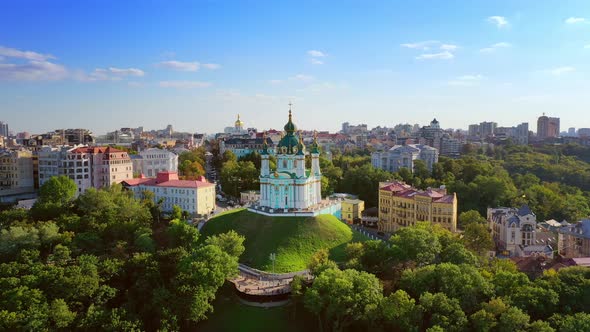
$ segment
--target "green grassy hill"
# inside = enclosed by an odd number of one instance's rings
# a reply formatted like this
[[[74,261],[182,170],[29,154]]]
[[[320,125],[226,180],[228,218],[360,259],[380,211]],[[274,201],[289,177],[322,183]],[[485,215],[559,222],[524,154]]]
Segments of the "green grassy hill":
[[[216,216],[207,222],[201,231],[203,239],[209,236],[233,230],[246,237],[245,244],[246,250],[239,261],[255,268],[268,271],[272,271],[272,263],[269,258],[270,253],[276,253],[275,272],[291,272],[305,269],[310,257],[318,250],[322,248],[328,248],[332,259],[341,262],[344,258],[344,249],[347,243],[355,241],[365,241],[366,237],[356,232],[351,231],[349,227],[332,215],[321,215],[317,217],[268,217],[253,213],[244,209],[240,209]]]

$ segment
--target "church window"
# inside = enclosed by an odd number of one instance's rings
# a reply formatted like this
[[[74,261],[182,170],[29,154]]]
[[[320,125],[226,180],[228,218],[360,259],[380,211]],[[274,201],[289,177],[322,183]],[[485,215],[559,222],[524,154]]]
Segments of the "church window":
[[[287,168],[287,160],[283,160],[283,168]]]

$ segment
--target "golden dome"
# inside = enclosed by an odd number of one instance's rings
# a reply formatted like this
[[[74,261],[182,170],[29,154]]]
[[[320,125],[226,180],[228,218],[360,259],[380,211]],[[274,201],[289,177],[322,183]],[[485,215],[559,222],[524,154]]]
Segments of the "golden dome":
[[[240,115],[238,113],[237,118],[237,120],[235,122],[235,127],[238,128],[242,128],[244,124],[240,119]]]

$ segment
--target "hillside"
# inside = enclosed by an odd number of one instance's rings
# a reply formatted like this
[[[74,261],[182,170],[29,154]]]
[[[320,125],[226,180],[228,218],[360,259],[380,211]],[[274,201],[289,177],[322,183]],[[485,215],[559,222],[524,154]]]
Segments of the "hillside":
[[[349,227],[330,214],[311,218],[295,217],[267,217],[250,212],[244,209],[240,209],[216,216],[209,221],[201,230],[202,238],[212,235],[234,230],[246,238],[245,245],[246,249],[239,261],[260,270],[272,271],[272,262],[269,257],[272,252],[276,253],[275,272],[290,272],[305,269],[309,258],[318,250],[322,248],[329,248],[332,260],[341,261],[344,257],[344,249],[347,243],[354,241],[363,241],[367,238],[356,232],[352,232]]]

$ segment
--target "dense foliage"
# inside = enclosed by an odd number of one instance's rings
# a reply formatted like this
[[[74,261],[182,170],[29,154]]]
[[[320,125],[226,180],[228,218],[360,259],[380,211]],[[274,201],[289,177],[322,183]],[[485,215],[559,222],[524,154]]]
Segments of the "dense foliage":
[[[325,253],[319,252],[311,258],[309,269],[317,276],[314,282],[307,290],[298,290],[298,295],[303,293],[305,308],[317,316],[319,330],[339,331],[350,330],[407,331],[586,331],[590,323],[590,302],[587,296],[590,292],[590,270],[584,267],[569,267],[558,271],[550,270],[534,281],[519,271],[511,260],[489,260],[464,245],[464,241],[457,236],[441,228],[425,223],[421,223],[416,226],[405,228],[397,233],[387,242],[371,241],[349,244],[347,248],[348,261],[342,270],[329,260]],[[476,222],[469,226],[479,226]]]
[[[42,186],[39,199],[32,211],[14,210],[3,212],[0,219],[0,330],[99,330],[120,331],[143,330],[175,330],[188,327],[205,318],[212,309],[210,303],[226,278],[237,273],[237,261],[244,249],[243,238],[235,233],[221,234],[198,244],[199,234],[196,228],[178,219],[163,223],[151,213],[158,208],[150,199],[136,200],[131,193],[117,186],[104,190],[91,189],[74,200],[75,186],[68,177],[57,177]]]

